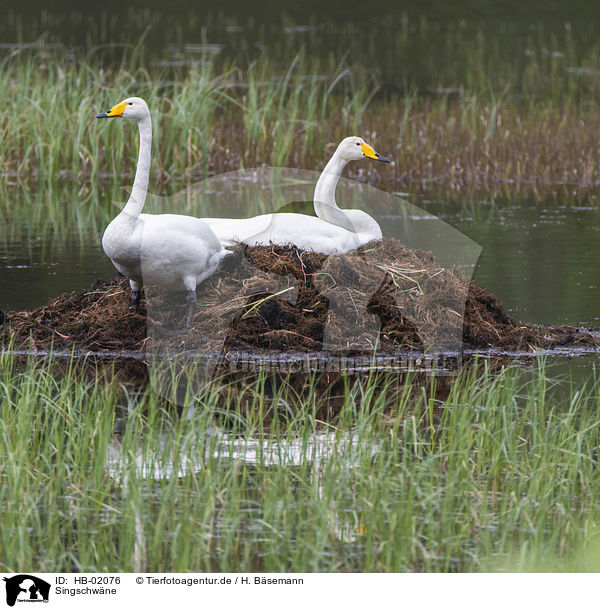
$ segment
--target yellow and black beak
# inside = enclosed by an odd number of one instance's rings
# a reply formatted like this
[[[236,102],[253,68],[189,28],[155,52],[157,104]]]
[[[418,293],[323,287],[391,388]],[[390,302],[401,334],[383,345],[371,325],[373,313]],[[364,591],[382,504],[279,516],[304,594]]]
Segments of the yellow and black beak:
[[[364,143],[360,146],[365,157],[382,162],[389,163],[390,160],[382,156],[373,149],[370,145]]]
[[[127,102],[122,102],[112,107],[112,108],[108,111],[97,114],[95,118],[106,118],[121,117],[127,105]]]

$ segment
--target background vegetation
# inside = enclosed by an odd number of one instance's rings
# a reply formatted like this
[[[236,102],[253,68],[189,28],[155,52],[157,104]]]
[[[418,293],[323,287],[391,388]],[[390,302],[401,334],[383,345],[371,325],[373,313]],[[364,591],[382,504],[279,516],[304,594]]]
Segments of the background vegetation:
[[[320,169],[341,137],[357,132],[393,161],[391,168],[357,163],[347,175],[396,193],[409,193],[484,245],[480,281],[508,301],[517,294],[531,320],[593,322],[597,317],[596,281],[600,54],[598,31],[600,4],[577,0],[567,3],[462,0],[458,2],[303,3],[283,9],[280,2],[245,3],[209,0],[193,11],[181,0],[145,10],[137,0],[124,4],[107,0],[83,13],[76,2],[58,1],[52,9],[12,6],[0,29],[0,302],[40,302],[114,271],[99,248],[99,237],[134,172],[138,138],[134,127],[94,121],[96,114],[131,94],[144,97],[152,108],[155,134],[151,191],[168,194],[197,179],[228,170],[265,164]],[[258,376],[236,385],[215,378],[179,412],[148,388],[132,387],[90,361],[21,358],[9,349],[0,353],[0,569],[7,571],[383,571],[598,570],[600,563],[597,461],[600,389],[595,360],[523,361],[502,368],[478,362],[453,379],[367,375],[318,394],[310,378],[300,400],[292,380]],[[331,398],[342,406],[338,416],[321,421],[315,413]]]
[[[394,167],[379,179],[398,188],[443,193],[449,199],[475,191],[539,197],[540,192],[587,200],[595,197],[599,180],[597,162],[599,47],[591,24],[539,20],[524,27],[523,21],[442,21],[400,13],[362,28],[356,23],[311,17],[301,26],[281,17],[278,23],[245,22],[233,17],[188,15],[185,21],[171,18],[164,27],[161,13],[130,10],[124,17],[107,14],[93,22],[77,12],[61,17],[44,14],[34,27],[13,14],[9,30],[15,38],[4,45],[0,74],[0,151],[4,176],[21,180],[67,177],[81,182],[130,173],[135,161],[136,133],[94,125],[94,114],[131,94],[146,98],[154,114],[156,136],[154,169],[156,182],[177,179],[191,180],[236,168],[266,164],[321,168],[332,146],[348,133],[359,133],[393,159]],[[85,31],[85,41],[70,42],[73,31]],[[378,171],[372,166],[353,174],[358,177]]]

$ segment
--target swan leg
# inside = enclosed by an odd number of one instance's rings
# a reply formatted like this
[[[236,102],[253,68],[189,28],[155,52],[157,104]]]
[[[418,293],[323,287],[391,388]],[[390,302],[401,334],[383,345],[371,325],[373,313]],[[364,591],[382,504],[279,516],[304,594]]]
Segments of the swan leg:
[[[141,291],[137,290],[133,291],[132,290],[131,297],[132,304],[130,308],[130,309],[135,311],[137,313],[139,312],[139,308],[141,297]]]
[[[186,297],[186,302],[188,303],[189,307],[187,318],[186,320],[185,333],[189,332],[195,311],[197,298],[195,288],[194,290],[188,291]]]
[[[141,288],[142,288],[141,284],[135,281],[130,280],[130,284],[132,292],[131,293],[131,303],[130,310],[134,310],[137,314],[139,311],[141,296]]]
[[[178,336],[188,334],[191,328],[191,325],[195,311],[196,303],[197,299],[195,290],[191,290],[187,292],[186,301],[189,306],[185,327],[181,329],[177,330],[169,329],[164,329],[164,334],[171,336]]]

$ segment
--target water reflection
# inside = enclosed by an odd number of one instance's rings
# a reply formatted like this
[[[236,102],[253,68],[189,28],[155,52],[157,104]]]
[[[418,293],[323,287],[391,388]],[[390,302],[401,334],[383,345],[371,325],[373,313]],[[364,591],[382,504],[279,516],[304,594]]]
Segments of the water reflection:
[[[319,502],[328,503],[327,512],[330,516],[329,528],[333,536],[343,543],[355,544],[365,532],[359,517],[361,510],[351,493],[342,503],[329,499],[324,491],[327,467],[339,468],[342,463],[348,477],[361,462],[375,457],[382,447],[383,441],[367,442],[359,440],[359,434],[328,432],[316,433],[304,438],[284,437],[275,437],[264,439],[242,437],[217,428],[213,428],[205,433],[197,445],[186,451],[174,442],[172,431],[164,431],[161,435],[159,445],[152,451],[141,448],[133,455],[128,451],[122,451],[119,438],[115,436],[107,451],[106,472],[127,493],[141,480],[161,481],[198,474],[215,463],[225,467],[228,462],[237,462],[264,474],[264,468],[309,468],[314,488],[315,497]],[[145,570],[146,541],[141,524],[141,515],[138,510],[136,514],[135,541],[135,564],[138,571]],[[260,506],[248,505],[247,512],[249,532],[255,524],[262,522],[263,514]]]
[[[599,300],[600,280],[596,254],[600,249],[600,207],[591,205],[562,206],[550,198],[538,203],[528,200],[481,200],[463,205],[411,195],[408,199],[470,237],[483,247],[473,278],[474,282],[496,294],[509,312],[522,321],[544,324],[567,324],[590,327],[600,325]],[[5,222],[0,228],[0,308],[7,311],[27,310],[40,306],[62,293],[89,287],[96,279],[113,277],[114,269],[102,250],[100,241],[103,230],[117,208],[110,202],[124,199],[120,183],[109,184],[107,191],[83,197],[77,215],[64,201],[74,200],[74,185],[63,183],[41,195],[31,196],[20,187],[8,189],[4,195]],[[375,218],[394,232],[407,218],[395,215],[392,209],[382,209]],[[431,215],[413,214],[408,218],[412,226],[426,234]],[[242,217],[263,211],[245,208],[228,210],[232,216]],[[199,215],[210,210],[196,210]],[[186,208],[180,213],[191,213]]]
[[[108,448],[106,470],[111,477],[122,482],[128,469],[133,467],[137,478],[158,480],[176,477],[180,478],[190,474],[200,472],[210,460],[230,460],[263,467],[297,467],[311,463],[317,468],[324,466],[330,460],[342,458],[349,469],[353,467],[367,454],[375,457],[381,446],[381,442],[366,445],[360,442],[357,434],[340,435],[335,432],[317,433],[307,438],[282,438],[276,437],[265,439],[240,437],[224,430],[213,428],[202,439],[203,445],[198,446],[189,454],[180,455],[178,447],[173,443],[169,432],[163,432],[159,447],[151,453],[140,448],[135,455],[123,454],[120,448],[120,441],[117,436]]]
[[[600,312],[597,305],[600,294],[600,270],[597,263],[597,253],[600,249],[600,208],[596,206],[566,206],[558,204],[550,199],[537,203],[530,201],[479,201],[466,207],[439,201],[423,202],[423,206],[483,245],[483,249],[473,276],[473,281],[496,294],[507,310],[520,320],[542,324],[566,324],[591,327],[600,325]]]

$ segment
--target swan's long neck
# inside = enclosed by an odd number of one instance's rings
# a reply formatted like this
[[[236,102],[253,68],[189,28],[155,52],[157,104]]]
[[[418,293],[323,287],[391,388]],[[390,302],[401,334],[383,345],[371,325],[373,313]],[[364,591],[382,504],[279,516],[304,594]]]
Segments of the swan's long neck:
[[[353,231],[354,227],[342,210],[337,205],[335,198],[335,193],[338,182],[342,172],[348,161],[342,158],[336,150],[324,169],[319,178],[316,185],[314,195],[314,207],[316,215],[320,218],[332,224],[338,225],[349,230]]]
[[[122,213],[135,219],[139,216],[144,205],[148,187],[151,159],[152,131],[152,125],[150,116],[148,116],[138,122],[139,134],[140,138],[138,159],[135,177],[130,197],[122,212]]]
[[[325,167],[316,184],[313,203],[316,214],[319,218],[331,224],[339,226],[357,235],[363,244],[373,240],[382,239],[382,232],[380,226],[375,220],[362,210],[343,210],[338,207],[335,198],[335,191],[342,172],[348,161],[338,154],[339,147]]]

